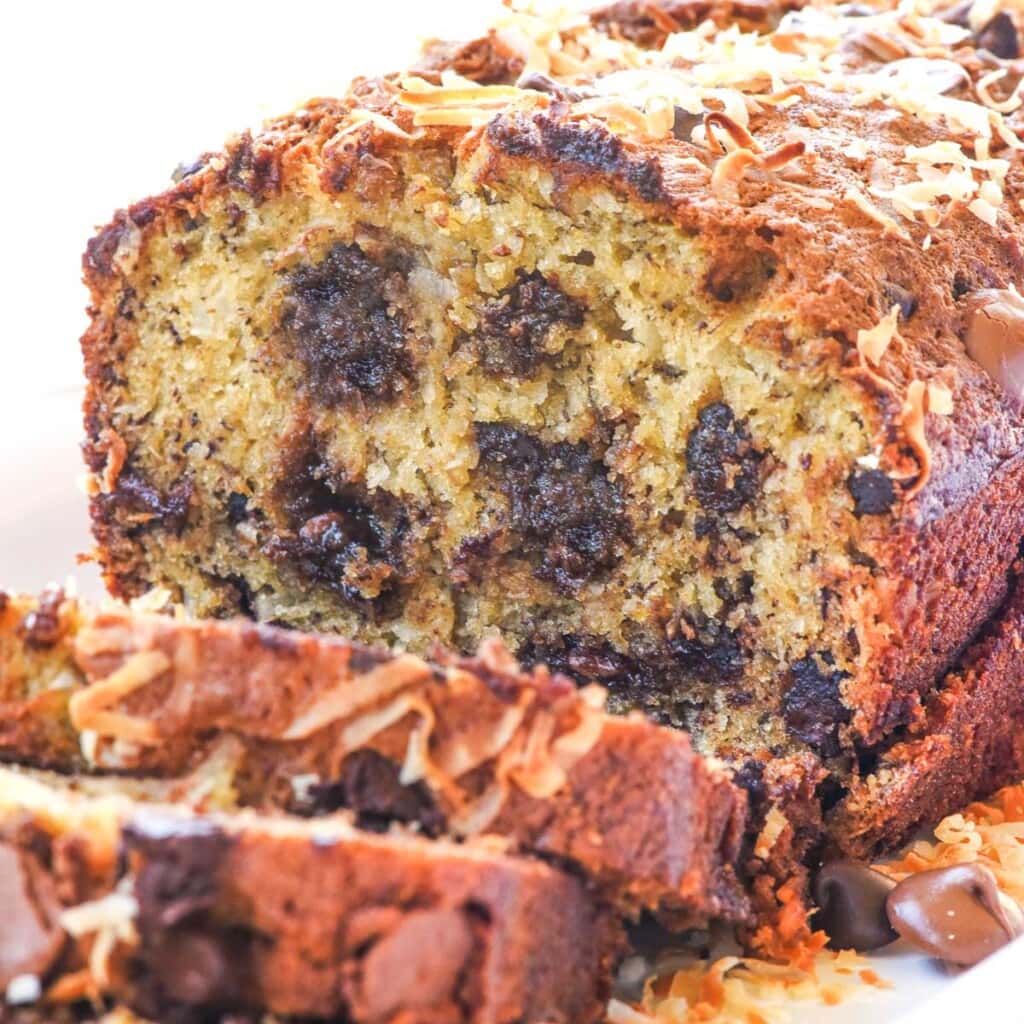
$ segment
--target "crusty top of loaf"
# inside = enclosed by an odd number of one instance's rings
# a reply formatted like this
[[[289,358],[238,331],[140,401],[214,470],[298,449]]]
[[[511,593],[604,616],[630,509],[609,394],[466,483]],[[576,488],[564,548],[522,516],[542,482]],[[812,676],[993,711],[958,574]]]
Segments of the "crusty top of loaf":
[[[292,182],[315,180],[326,191],[344,191],[355,170],[400,148],[449,146],[486,181],[530,162],[552,174],[555,200],[567,203],[590,183],[613,188],[696,237],[708,253],[707,292],[724,303],[755,259],[775,271],[762,302],[778,323],[778,344],[784,355],[811,339],[836,339],[836,371],[860,383],[882,415],[877,451],[881,467],[902,485],[906,513],[924,523],[957,507],[1024,450],[1024,410],[969,354],[965,342],[973,295],[985,289],[1009,289],[1024,271],[1023,186],[1018,132],[1023,126],[1017,27],[1011,15],[988,0],[946,11],[934,0],[817,6],[794,0],[626,0],[587,15],[545,17],[512,10],[488,35],[466,44],[431,43],[415,71],[356,82],[341,100],[318,100],[230,144],[225,154],[206,156],[171,192],[125,211],[90,244],[85,270],[96,295],[104,293],[125,245],[165,210],[226,189],[243,189],[258,201]]]

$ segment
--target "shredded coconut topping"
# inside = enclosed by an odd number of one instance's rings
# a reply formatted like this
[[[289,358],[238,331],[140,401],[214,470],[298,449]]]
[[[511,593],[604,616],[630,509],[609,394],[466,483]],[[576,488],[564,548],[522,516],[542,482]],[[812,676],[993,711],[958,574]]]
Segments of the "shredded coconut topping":
[[[532,87],[530,75],[540,75],[566,92],[558,101],[568,118],[597,118],[612,132],[647,139],[679,139],[676,112],[704,118],[684,139],[720,156],[724,136],[734,149],[759,154],[762,145],[749,131],[750,115],[765,106],[784,107],[808,98],[808,86],[847,96],[853,107],[883,106],[949,132],[949,141],[938,144],[952,152],[998,145],[1020,148],[1022,143],[1004,118],[1024,104],[1021,81],[1008,91],[1000,87],[1009,72],[1005,67],[983,73],[974,83],[956,48],[970,37],[970,31],[942,18],[939,0],[903,0],[869,14],[840,7],[808,8],[788,13],[773,32],[744,31],[735,23],[722,30],[709,21],[685,31],[655,4],[644,9],[666,35],[661,48],[645,49],[615,34],[597,30],[586,16],[563,8],[541,12],[515,3],[496,27],[498,38],[524,60],[525,72],[518,85],[480,85],[445,69],[438,86],[414,75],[401,79],[398,104],[412,110],[414,125],[478,128],[503,111],[546,109],[553,97]],[[996,166],[961,165],[949,171],[950,160],[923,163],[908,153],[908,162],[919,164],[920,180],[910,179],[876,195],[889,201],[899,216],[934,226],[958,203],[989,225],[995,225],[1002,200],[1001,183],[1005,171]],[[889,232],[908,238],[884,210],[879,210],[857,189],[844,196]],[[724,178],[738,178],[753,161],[742,156],[729,162],[710,185],[718,197],[737,200],[733,187],[721,188]],[[352,125],[370,122],[400,138],[408,134],[387,118],[357,111]],[[806,107],[802,121],[813,128],[828,131],[828,109]],[[866,160],[869,148],[855,140],[846,150],[853,159]],[[882,65],[850,63],[849,52],[858,50]],[[972,5],[972,20],[981,4]]]
[[[69,702],[69,713],[72,724],[79,731],[91,730],[96,733],[142,744],[154,744],[159,742],[159,732],[152,721],[109,710],[114,705],[128,695],[158,678],[171,667],[171,660],[161,651],[152,650],[133,653],[109,676],[74,693]]]
[[[644,996],[638,1007],[614,999],[609,1006],[607,1018],[610,1024],[685,1024],[700,1022],[704,1024],[789,1024],[795,1003],[813,1003],[835,1005],[850,999],[863,999],[873,990],[890,986],[868,966],[866,959],[851,951],[836,952],[819,951],[808,966],[770,963],[764,960],[726,955],[710,964],[699,961],[671,975],[648,982]]]
[[[963,863],[978,863],[992,870],[1001,891],[1024,906],[1024,782],[1004,788],[987,800],[970,804],[963,812],[947,816],[934,829],[934,841],[920,841],[913,843],[903,857],[896,861],[878,865],[879,869],[897,879],[922,871]]]
[[[857,349],[861,356],[874,366],[878,366],[892,341],[897,335],[897,328],[899,313],[899,305],[894,305],[889,312],[875,327],[866,330],[862,329],[858,331],[857,342]]]

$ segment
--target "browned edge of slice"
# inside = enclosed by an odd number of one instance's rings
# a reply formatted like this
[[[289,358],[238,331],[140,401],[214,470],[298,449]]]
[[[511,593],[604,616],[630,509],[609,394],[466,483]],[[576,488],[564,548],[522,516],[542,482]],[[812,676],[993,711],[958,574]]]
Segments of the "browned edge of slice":
[[[48,1000],[63,1006],[95,995],[114,997],[154,1021],[177,1019],[182,1013],[252,1011],[358,1022],[392,1021],[401,1016],[432,1021],[588,1021],[599,1017],[622,934],[610,915],[597,906],[580,880],[534,859],[511,857],[482,842],[456,844],[396,833],[378,837],[357,829],[342,815],[311,822],[245,813],[200,816],[179,808],[137,805],[126,798],[86,798],[5,770],[0,773],[0,846],[11,899],[0,927],[2,986],[25,974],[37,976]]]
[[[353,645],[342,640],[239,622],[201,622],[124,610],[95,612],[68,600],[55,605],[51,646],[27,653],[26,623],[40,605],[18,597],[0,617],[0,680],[0,757],[67,771],[122,771],[157,776],[181,776],[225,740],[237,744],[236,784],[243,804],[312,814],[347,806],[373,827],[397,820],[432,834],[501,835],[521,848],[576,865],[610,903],[629,916],[651,909],[674,927],[691,927],[715,919],[746,921],[750,907],[736,874],[747,801],[723,768],[694,754],[687,736],[635,716],[615,718],[600,710],[600,692],[539,669],[525,674],[498,645],[488,645],[472,660],[439,654],[434,663]]]
[[[898,846],[923,825],[930,824],[1024,775],[1024,560],[1018,562],[1010,592],[1001,610],[936,689],[920,720],[908,729],[902,740],[883,752],[871,776],[856,782],[827,822],[831,842],[842,855],[867,859]]]

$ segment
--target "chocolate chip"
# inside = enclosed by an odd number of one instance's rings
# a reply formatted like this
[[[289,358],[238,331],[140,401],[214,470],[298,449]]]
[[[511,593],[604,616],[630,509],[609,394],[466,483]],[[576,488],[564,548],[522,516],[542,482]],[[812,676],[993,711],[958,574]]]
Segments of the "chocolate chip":
[[[65,934],[59,922],[61,908],[53,878],[34,855],[8,842],[0,842],[0,905],[3,911],[3,924],[0,928],[0,993],[15,978],[23,974],[44,976],[58,958],[64,946]]]
[[[723,608],[727,611],[731,610],[740,605],[748,603],[752,600],[755,578],[753,573],[749,571],[742,571],[737,578],[732,580],[720,576],[713,579],[712,586],[715,593],[723,603]]]
[[[516,282],[485,305],[480,317],[479,326],[472,339],[484,370],[491,375],[504,375],[527,378],[535,374],[544,361],[551,358],[544,346],[552,330],[560,325],[576,330],[583,325],[583,306],[538,272],[528,274],[520,273]]]
[[[966,345],[968,353],[1006,393],[1015,405],[1024,408],[1024,299],[1017,292],[1007,289],[985,289],[972,294],[967,301],[967,322]]]
[[[909,875],[889,893],[886,903],[889,919],[900,936],[934,957],[964,966],[974,965],[1024,932],[1024,911],[1008,897],[1001,897],[995,877],[989,869],[977,863],[964,863]]]
[[[784,720],[789,734],[813,747],[824,757],[836,756],[840,751],[838,728],[850,719],[850,711],[842,701],[840,684],[847,674],[833,668],[834,659],[826,652],[819,652],[794,662],[790,670],[790,685],[782,700]]]
[[[553,583],[562,593],[575,594],[583,584],[616,565],[623,546],[631,534],[620,485],[609,479],[607,468],[586,444],[544,443],[531,434],[505,423],[480,423],[475,428],[481,470],[494,480],[509,501],[508,526],[517,535],[518,551],[539,561],[534,574]]]
[[[839,861],[825,865],[814,877],[812,888],[818,910],[813,919],[813,926],[824,930],[829,938],[829,946],[834,949],[874,950],[889,944],[899,938],[886,916],[886,898],[896,883],[886,876],[864,865],[851,862]]]
[[[664,636],[640,636],[631,638],[627,652],[619,650],[603,637],[591,634],[565,634],[532,639],[517,650],[517,658],[525,665],[542,664],[581,683],[598,681],[609,690],[609,707],[617,712],[639,707],[661,724],[685,725],[677,713],[680,691],[691,690],[694,681],[732,686],[745,666],[746,654],[736,633],[720,622],[692,612],[681,617],[681,621],[699,622],[699,628],[685,627],[670,639]]]
[[[676,140],[688,142],[692,141],[692,132],[697,127],[703,125],[704,121],[703,112],[695,114],[690,112],[679,106],[674,106],[672,134]]]
[[[232,525],[236,525],[248,518],[248,499],[246,495],[238,492],[232,492],[229,496],[227,503],[227,516],[228,522]]]
[[[52,647],[61,640],[62,632],[60,610],[65,600],[65,593],[62,587],[50,586],[45,589],[40,596],[35,608],[26,615],[19,627],[19,635],[28,647],[38,649]]]
[[[279,332],[287,351],[297,357],[306,371],[300,384],[317,401],[328,406],[365,401],[380,403],[391,401],[409,388],[414,378],[412,358],[407,346],[405,321],[397,301],[404,297],[406,288],[400,261],[392,259],[381,263],[370,258],[358,246],[336,244],[319,263],[298,268],[290,275],[280,314]]]
[[[546,75],[537,71],[527,71],[520,75],[515,84],[518,89],[537,91],[551,96],[558,100],[570,103],[576,103],[583,99],[587,93],[579,89],[569,87],[558,82]]]
[[[887,313],[894,305],[899,307],[899,320],[905,321],[911,318],[918,308],[918,301],[915,295],[907,289],[894,282],[885,281],[882,288],[883,304]]]
[[[172,173],[171,178],[173,182],[178,183],[202,170],[206,164],[206,159],[201,157],[189,163],[181,162]]]
[[[216,899],[220,866],[232,846],[232,839],[214,823],[200,818],[185,818],[163,814],[154,810],[139,811],[124,829],[125,850],[142,858],[136,877],[135,895],[139,905],[138,920],[141,928],[156,930],[174,926],[209,908]]]
[[[312,815],[323,815],[345,808],[355,811],[359,827],[372,831],[385,832],[393,822],[419,825],[421,831],[430,836],[437,836],[444,830],[445,820],[430,791],[423,783],[405,785],[400,782],[400,765],[372,749],[362,749],[349,754],[344,760],[339,778],[330,782],[315,784],[309,788],[306,797],[296,811]]]
[[[147,950],[147,962],[159,982],[166,1000],[193,1006],[237,1006],[243,999],[238,973],[234,967],[235,952],[229,940],[217,931],[194,928],[172,928],[154,937]]]
[[[1010,13],[1004,10],[995,15],[975,36],[976,45],[980,49],[985,49],[1000,59],[1013,60],[1021,56],[1020,42],[1014,21]]]
[[[512,157],[526,157],[556,168],[560,165],[588,176],[601,175],[618,182],[635,192],[642,200],[653,203],[667,200],[661,163],[650,154],[638,153],[626,146],[622,140],[601,125],[571,120],[552,114],[509,114],[500,114],[491,121],[486,129],[487,140],[495,149]]]
[[[889,512],[896,499],[896,492],[892,481],[886,473],[879,469],[856,470],[847,478],[847,487],[854,500],[854,515],[859,518],[865,515],[882,515]]]
[[[273,560],[292,569],[310,582],[325,585],[345,600],[371,611],[383,612],[400,584],[405,539],[410,525],[408,514],[397,498],[385,491],[336,480],[311,439],[306,437],[285,454],[280,467],[274,493],[287,527],[263,546],[264,553]]]
[[[582,683],[596,681],[617,689],[640,689],[650,682],[648,675],[635,660],[617,650],[606,640],[597,636],[568,634],[543,642],[533,639],[517,651],[517,659],[526,666],[543,664],[554,672],[564,674]]]
[[[686,463],[697,498],[704,510],[720,515],[736,512],[752,501],[759,490],[762,455],[754,446],[748,431],[725,402],[717,401],[703,407],[698,416],[698,423],[689,434],[686,447]]]
[[[98,495],[94,500],[98,503],[101,516],[110,517],[116,514],[125,520],[133,530],[160,528],[179,535],[186,523],[194,487],[191,479],[185,477],[178,480],[166,492],[161,493],[138,470],[121,470],[113,493]]]
[[[224,180],[234,188],[244,191],[258,203],[280,191],[281,179],[281,157],[279,148],[245,131],[228,145],[227,163],[223,171]]]
[[[674,659],[693,674],[717,681],[732,681],[741,676],[746,662],[746,657],[736,631],[717,619],[709,617],[702,612],[692,612],[682,615],[668,644]]]

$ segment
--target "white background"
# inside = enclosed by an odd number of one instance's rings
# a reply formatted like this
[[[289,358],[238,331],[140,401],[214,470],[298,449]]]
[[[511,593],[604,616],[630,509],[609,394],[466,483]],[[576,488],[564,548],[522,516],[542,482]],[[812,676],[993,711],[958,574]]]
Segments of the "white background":
[[[80,374],[78,339],[85,325],[86,291],[81,284],[80,259],[86,240],[117,208],[165,188],[176,165],[219,146],[228,135],[293,108],[311,96],[342,94],[353,75],[400,69],[416,53],[419,40],[429,36],[468,38],[485,26],[499,6],[496,0],[402,0],[235,2],[188,0],[159,4],[121,0],[57,3],[24,0],[0,6],[0,523],[0,586],[35,589],[70,572],[74,555],[88,546],[83,502],[73,483],[79,473],[77,396]],[[85,588],[95,587],[95,576],[87,570],[76,571]]]

